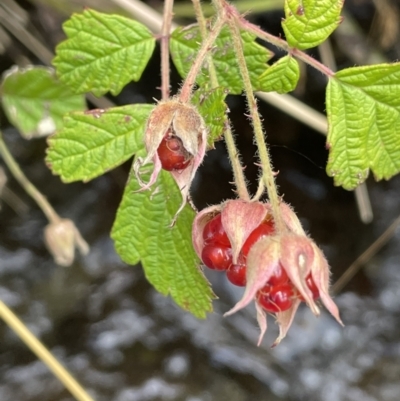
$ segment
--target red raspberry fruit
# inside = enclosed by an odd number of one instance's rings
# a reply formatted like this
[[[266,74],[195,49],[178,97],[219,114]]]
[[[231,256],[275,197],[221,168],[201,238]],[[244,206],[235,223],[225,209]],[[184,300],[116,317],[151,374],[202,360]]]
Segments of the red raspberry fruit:
[[[203,232],[203,239],[206,244],[211,243],[225,246],[230,247],[231,245],[227,235],[222,225],[221,214],[218,214],[209,221],[205,226]]]
[[[249,236],[243,246],[241,252],[246,258],[252,246],[260,239],[270,235],[274,233],[274,227],[273,222],[270,220],[260,224]]]
[[[269,279],[267,284],[271,286],[277,286],[290,282],[289,278],[286,272],[283,267],[279,265],[272,276]]]
[[[293,302],[294,291],[291,284],[288,283],[273,287],[267,285],[260,290],[257,295],[257,301],[266,311],[274,313],[286,311],[292,306]]]
[[[306,283],[312,294],[313,299],[315,300],[319,298],[319,291],[310,273],[307,277],[306,279]],[[303,302],[305,301],[304,297],[300,294],[299,293],[299,297]]]
[[[231,266],[232,262],[232,253],[231,248],[225,246],[221,246],[212,244],[207,244],[203,247],[201,258],[204,264],[211,269],[218,270],[222,270],[220,271],[227,270]]]
[[[226,273],[228,280],[233,284],[237,286],[245,286],[246,284],[246,267],[245,263],[239,263],[237,264],[232,264],[229,268]]]
[[[162,140],[157,150],[158,156],[161,162],[162,168],[167,171],[180,170],[185,169],[188,165],[191,159],[190,155],[188,153],[185,149],[181,141],[178,137],[167,134]]]
[[[306,279],[306,283],[308,287],[311,291],[313,296],[314,301],[315,300],[319,298],[319,291],[310,273],[307,277]]]

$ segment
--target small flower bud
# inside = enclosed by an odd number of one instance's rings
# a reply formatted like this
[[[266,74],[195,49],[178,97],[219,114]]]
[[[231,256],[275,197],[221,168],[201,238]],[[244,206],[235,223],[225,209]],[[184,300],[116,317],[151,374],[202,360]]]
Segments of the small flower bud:
[[[75,254],[75,246],[80,251],[82,255],[86,255],[89,251],[89,246],[83,238],[73,222],[69,219],[62,219],[60,220],[49,224],[45,227],[44,234],[46,245],[50,252],[53,256],[56,263],[62,266],[70,266],[74,260]]]
[[[190,186],[196,172],[204,157],[207,143],[207,132],[202,118],[194,106],[173,99],[164,102],[160,102],[151,113],[148,120],[144,139],[147,152],[145,159],[137,158],[134,165],[135,174],[141,184],[141,191],[149,188],[155,183],[162,168],[171,172],[181,191],[183,202],[177,213],[178,214],[186,204]],[[140,174],[140,167],[149,163],[153,161],[154,169],[148,183],[141,182]]]

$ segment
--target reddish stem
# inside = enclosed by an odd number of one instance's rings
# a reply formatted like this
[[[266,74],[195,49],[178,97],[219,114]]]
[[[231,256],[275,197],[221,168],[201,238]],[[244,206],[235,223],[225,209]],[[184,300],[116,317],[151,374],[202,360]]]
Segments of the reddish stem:
[[[325,75],[329,77],[334,76],[334,72],[326,66],[307,54],[300,50],[295,48],[291,48],[287,42],[281,38],[275,36],[268,33],[264,31],[259,27],[255,25],[243,18],[236,10],[235,14],[235,18],[240,28],[255,35],[259,38],[264,40],[269,43],[279,48],[284,50],[300,60],[304,61],[306,63],[319,71]]]
[[[169,44],[170,34],[172,22],[173,12],[172,14],[174,0],[165,0],[164,6],[163,17],[163,23],[162,27],[160,44],[161,48],[161,85],[162,99],[166,101],[169,97],[170,89],[170,76],[169,53]]]

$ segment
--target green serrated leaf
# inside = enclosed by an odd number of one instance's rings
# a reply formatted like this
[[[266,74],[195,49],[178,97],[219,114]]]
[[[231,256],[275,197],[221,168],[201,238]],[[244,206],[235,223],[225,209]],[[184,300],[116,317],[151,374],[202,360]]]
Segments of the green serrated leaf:
[[[53,61],[61,81],[68,85],[77,93],[93,92],[96,96],[100,96],[109,91],[114,95],[118,94],[127,83],[139,80],[154,50],[155,40],[152,34],[145,26],[140,23],[118,15],[104,14],[88,9],[80,14],[74,14],[63,26],[68,39],[57,46],[55,59]]]
[[[171,222],[181,202],[181,194],[175,182],[168,172],[162,171],[159,176],[156,188],[153,193],[149,191],[137,192],[140,188],[135,178],[131,177],[124,194],[111,234],[117,251],[125,262],[131,264],[136,264],[141,260],[147,279],[158,291],[165,295],[171,294],[176,303],[196,316],[202,318],[212,311],[211,301],[214,295],[207,281],[199,268],[199,261],[192,247],[191,230],[194,214],[190,207],[186,206],[180,214],[174,227],[170,227]]]
[[[201,88],[195,92],[192,99],[192,103],[197,106],[199,112],[203,118],[209,132],[207,139],[208,147],[213,148],[214,146],[214,142],[218,140],[222,137],[227,119],[226,112],[227,107],[225,101],[227,93],[225,89],[221,88],[218,88],[206,91]]]
[[[73,94],[70,89],[56,79],[53,69],[42,67],[31,67],[21,69],[15,67],[5,72],[3,76],[0,88],[1,98],[4,110],[8,118],[13,125],[18,128],[22,135],[26,138],[49,135],[62,127],[62,118],[64,114],[73,110],[84,110],[86,107],[84,96]]]
[[[329,80],[326,98],[329,129],[327,141],[330,148],[330,153],[327,168],[328,175],[334,177],[335,185],[341,185],[346,189],[353,189],[367,178],[370,168],[378,179],[388,179],[400,171],[400,96],[400,63],[349,68],[341,71]]]
[[[261,90],[266,92],[275,91],[281,94],[291,92],[296,88],[300,75],[300,69],[297,61],[289,55],[283,57],[265,71],[259,78],[260,82]]]
[[[46,161],[54,173],[60,175],[64,182],[70,182],[79,180],[88,181],[121,164],[145,146],[143,140],[146,122],[153,106],[145,104],[137,104],[120,107],[111,108],[105,111],[96,109],[81,113],[71,113],[64,118],[64,128],[48,140],[49,146]]]
[[[334,31],[341,21],[340,13],[343,5],[344,0],[285,0],[285,18],[282,23],[283,28],[285,33],[286,39],[291,47],[303,50],[317,46],[328,38],[333,31]]]
[[[214,45],[212,56],[213,62],[216,70],[218,82],[220,86],[228,89],[231,94],[241,94],[243,87],[241,76],[232,44],[232,39],[228,28],[226,26],[221,32]],[[171,36],[170,46],[171,56],[178,71],[182,77],[186,76],[195,58],[200,47],[201,40],[201,36],[197,24],[192,26],[183,28],[181,27],[176,29]],[[241,32],[247,66],[250,73],[252,84],[255,90],[259,90],[259,83],[258,78],[265,69],[267,61],[272,57],[272,53],[262,46],[255,42],[255,36],[245,32]],[[201,86],[208,86],[209,80],[206,62],[197,78],[197,83]]]

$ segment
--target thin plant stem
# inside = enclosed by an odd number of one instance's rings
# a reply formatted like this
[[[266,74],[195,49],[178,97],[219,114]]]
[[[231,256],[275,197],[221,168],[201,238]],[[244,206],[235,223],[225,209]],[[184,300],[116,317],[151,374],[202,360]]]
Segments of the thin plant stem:
[[[329,77],[334,76],[334,72],[329,68],[304,52],[300,50],[290,47],[288,43],[284,40],[280,38],[270,34],[264,31],[259,27],[255,25],[248,21],[243,17],[235,10],[235,15],[237,23],[240,28],[255,35],[259,38],[289,53],[300,60],[301,60],[319,71],[325,75]]]
[[[265,13],[269,11],[281,10],[283,7],[284,0],[240,0],[234,2],[235,7],[241,12],[249,12],[250,9],[252,15],[259,13]],[[193,9],[189,3],[185,2],[180,2],[176,4],[175,10],[175,14],[177,17],[192,18],[193,16]],[[215,14],[215,10],[208,2],[204,2],[203,8],[205,16],[209,17]]]
[[[77,381],[72,376],[50,352],[32,333],[16,315],[0,300],[0,318],[4,320],[6,324],[10,327],[37,357],[41,360],[64,385],[78,401],[94,401],[93,399]]]
[[[243,173],[243,168],[240,159],[239,152],[237,149],[231,128],[229,120],[227,120],[224,132],[224,137],[229,157],[232,167],[236,189],[239,198],[249,202],[250,198],[247,188],[245,177]],[[202,38],[205,39],[207,35],[206,21],[201,7],[200,0],[192,0],[193,5],[198,23],[199,25]],[[208,62],[211,87],[216,88],[219,86],[218,80],[215,68],[210,54],[207,54],[207,62]]]
[[[13,209],[15,213],[21,217],[29,211],[29,206],[23,201],[10,189],[6,186],[5,186],[2,191],[1,195],[1,199],[11,208]],[[1,208],[1,203],[0,205],[0,210]]]
[[[258,185],[257,191],[255,195],[253,196],[252,201],[259,201],[259,200],[264,193],[265,189],[265,188],[263,180],[259,180]]]
[[[332,287],[332,293],[337,294],[342,291],[342,290],[355,275],[359,271],[361,267],[379,252],[388,242],[394,235],[400,224],[400,216],[398,216],[391,224],[370,246],[352,263],[335,283]]]
[[[140,0],[110,0],[110,2],[115,4],[138,21],[144,24],[151,30],[155,33],[161,33],[162,21],[162,17],[158,11],[157,11],[149,5],[145,3]],[[176,28],[176,24],[172,24],[172,28]]]
[[[222,15],[224,14],[224,10],[225,0],[212,0],[212,3],[214,7],[215,8],[218,15]]]
[[[275,227],[277,234],[285,232],[285,228],[280,209],[280,199],[278,195],[274,174],[269,154],[264,137],[260,116],[258,112],[257,103],[254,94],[249,73],[247,67],[245,58],[239,29],[237,25],[236,19],[232,17],[228,19],[229,25],[232,35],[233,44],[242,78],[248,104],[249,111],[252,121],[254,133],[262,169],[262,174],[261,179],[263,180],[268,193],[269,200],[271,204],[274,217]],[[227,5],[228,9],[226,12],[231,12],[231,7]]]
[[[50,223],[56,223],[60,221],[60,218],[56,212],[44,196],[28,179],[22,171],[5,144],[2,132],[0,130],[0,153],[5,163],[15,178],[20,184],[27,193],[31,196],[41,209],[46,216]]]
[[[218,17],[207,38],[203,41],[202,45],[190,70],[185,80],[180,92],[179,96],[179,100],[184,103],[189,101],[191,97],[196,78],[201,68],[207,54],[211,49],[212,46],[219,34],[226,20],[223,18]]]
[[[206,24],[206,20],[203,13],[201,4],[200,0],[192,0],[193,7],[195,11],[196,19],[199,25],[201,36],[203,40],[206,38],[208,33]],[[211,55],[209,53],[205,56],[208,63],[208,67],[209,71],[211,86],[214,88],[219,86],[216,72],[215,67],[213,63]]]
[[[162,99],[166,101],[169,97],[170,89],[170,74],[169,53],[169,49],[170,35],[173,13],[173,6],[174,0],[165,0],[164,4],[163,21],[162,29],[161,34],[161,85]]]
[[[245,177],[243,173],[243,168],[240,159],[239,152],[237,149],[231,128],[229,120],[227,120],[225,129],[224,133],[224,137],[230,161],[231,161],[234,177],[236,187],[239,198],[247,202],[250,201],[250,196],[248,192]]]

